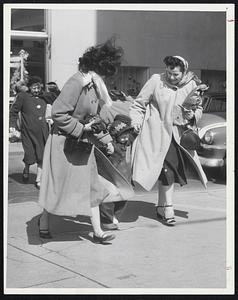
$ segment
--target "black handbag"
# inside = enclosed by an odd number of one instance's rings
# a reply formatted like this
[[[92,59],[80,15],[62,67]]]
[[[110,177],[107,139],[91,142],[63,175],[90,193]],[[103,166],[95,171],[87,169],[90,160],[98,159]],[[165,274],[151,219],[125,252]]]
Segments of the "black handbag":
[[[189,150],[197,150],[199,149],[201,144],[201,140],[197,132],[193,129],[189,128],[190,129],[185,130],[182,135],[180,141],[180,145],[186,149]]]
[[[89,143],[81,141],[77,139],[70,136],[67,136],[64,145],[64,152],[70,154],[77,150],[82,151],[89,154],[91,153],[92,147],[93,145]]]

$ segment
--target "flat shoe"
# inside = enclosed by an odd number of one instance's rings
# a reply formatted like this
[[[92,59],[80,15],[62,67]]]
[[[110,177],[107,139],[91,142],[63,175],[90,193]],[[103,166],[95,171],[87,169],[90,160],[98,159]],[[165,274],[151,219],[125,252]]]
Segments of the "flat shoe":
[[[105,224],[103,223],[102,225],[103,229],[108,230],[118,230],[119,229],[117,225],[113,223]]]
[[[94,243],[99,244],[104,244],[114,239],[115,239],[115,235],[111,234],[103,233],[102,236],[95,236],[97,235],[93,234],[93,239]]]

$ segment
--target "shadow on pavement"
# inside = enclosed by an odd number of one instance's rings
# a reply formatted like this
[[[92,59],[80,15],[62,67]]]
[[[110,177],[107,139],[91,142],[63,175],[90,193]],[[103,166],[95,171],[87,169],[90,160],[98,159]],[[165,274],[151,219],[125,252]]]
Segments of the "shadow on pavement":
[[[93,241],[89,233],[92,232],[92,227],[90,223],[90,217],[80,215],[75,218],[71,217],[50,215],[50,229],[53,239],[41,239],[39,236],[38,220],[40,215],[35,216],[29,221],[25,224],[27,225],[26,230],[28,238],[28,243],[32,245],[39,245],[48,243],[52,242],[71,241],[81,241],[85,239],[90,240],[88,241]]]
[[[128,201],[127,205],[125,210],[120,218],[121,223],[122,222],[135,222],[140,216],[151,219],[157,220],[155,205],[152,203],[141,201]],[[178,216],[182,218],[188,218],[188,211],[174,210],[175,212],[175,216]]]
[[[29,176],[29,181],[26,183],[23,182],[22,177],[22,173],[11,173],[13,174],[9,174],[9,180],[13,180],[19,183],[25,184],[30,183],[34,183],[36,178],[36,174],[34,174],[30,173]]]

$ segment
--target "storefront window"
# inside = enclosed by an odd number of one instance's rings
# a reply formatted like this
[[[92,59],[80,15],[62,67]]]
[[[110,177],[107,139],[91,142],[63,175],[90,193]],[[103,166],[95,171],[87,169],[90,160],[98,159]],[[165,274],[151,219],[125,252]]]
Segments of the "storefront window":
[[[119,68],[118,73],[114,76],[106,80],[106,84],[108,89],[111,90],[120,90],[127,94],[133,97],[136,97],[139,93],[141,89],[144,84],[148,79],[148,68],[146,67],[123,66]]]
[[[45,41],[31,40],[16,40],[12,39],[11,42],[11,57],[13,58],[18,57],[21,50],[27,51],[28,55],[27,59],[25,62],[25,70],[27,71],[28,75],[33,76],[33,75],[40,76],[42,79],[44,83],[45,79]],[[11,77],[13,71],[11,69]],[[11,96],[13,96],[12,94],[11,92]]]
[[[17,92],[15,88],[18,81],[26,83],[28,76],[33,76],[35,75],[41,77],[44,83],[46,79],[46,45],[48,37],[45,24],[46,10],[42,9],[11,9],[11,38],[10,81],[10,96],[11,98],[15,96]]]
[[[11,12],[11,30],[28,31],[36,31],[40,32],[45,31],[45,11],[42,9],[12,9]]]

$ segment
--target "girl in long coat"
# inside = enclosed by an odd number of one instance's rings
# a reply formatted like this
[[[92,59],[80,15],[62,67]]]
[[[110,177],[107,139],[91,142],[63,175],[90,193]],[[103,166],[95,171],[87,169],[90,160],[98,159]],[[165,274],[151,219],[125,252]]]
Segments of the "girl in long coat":
[[[44,209],[39,222],[40,232],[40,236],[44,238],[52,238],[48,228],[49,220],[49,213],[60,215],[67,215],[76,216],[80,214],[87,214],[91,216],[91,220],[94,232],[94,241],[98,243],[103,243],[113,239],[115,236],[102,231],[100,223],[99,208],[99,204],[103,201],[119,201],[127,198],[133,195],[133,190],[127,180],[122,176],[116,170],[97,148],[90,144],[88,138],[92,131],[93,122],[85,123],[85,119],[89,115],[96,115],[103,105],[111,105],[111,101],[101,76],[113,75],[120,63],[122,54],[122,50],[113,46],[111,42],[88,49],[79,60],[79,72],[74,75],[67,81],[60,94],[52,106],[52,116],[54,123],[52,130],[47,142],[44,155],[42,179],[39,199],[39,203]],[[105,136],[105,138],[109,153],[113,151],[111,141],[109,136]]]
[[[17,129],[18,112],[21,112],[21,135],[22,143],[24,151],[24,156],[23,161],[25,165],[23,172],[23,181],[26,182],[29,180],[29,169],[30,165],[37,163],[37,175],[35,184],[38,189],[40,186],[41,173],[44,149],[49,132],[47,123],[45,118],[46,104],[42,90],[42,81],[40,77],[36,76],[29,77],[28,85],[29,91],[24,92],[20,92],[17,96],[15,101],[12,106],[10,112],[10,132]]]
[[[188,64],[186,60],[179,56],[167,56],[164,60],[166,67],[165,73],[159,74],[155,74],[147,81],[134,103],[130,109],[130,116],[132,119],[132,126],[140,133],[133,146],[132,173],[133,171],[132,179],[137,182],[147,190],[150,190],[159,178],[159,198],[156,210],[158,218],[166,225],[175,225],[173,202],[174,183],[179,183],[181,186],[187,183],[186,176],[186,170],[188,166],[201,181],[205,187],[207,180],[195,151],[188,151],[180,145],[180,136],[184,129],[188,125],[194,125],[201,118],[202,114],[201,98],[198,97],[198,102],[195,108],[191,109],[184,109],[181,107],[186,99],[198,90],[198,84],[201,83],[193,73],[188,71]]]

